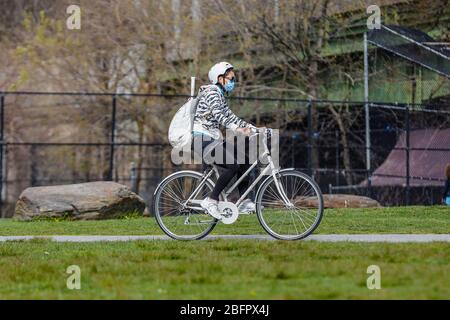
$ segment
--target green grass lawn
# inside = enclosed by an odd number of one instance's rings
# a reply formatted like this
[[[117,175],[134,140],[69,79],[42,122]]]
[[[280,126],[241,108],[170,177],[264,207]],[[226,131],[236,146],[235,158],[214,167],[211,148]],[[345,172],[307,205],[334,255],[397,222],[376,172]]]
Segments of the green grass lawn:
[[[378,243],[337,243],[230,240],[221,240],[187,242],[171,241],[145,241],[106,243],[58,243],[47,240],[17,241],[0,243],[0,299],[230,299],[450,299],[450,243],[406,243],[400,244]],[[411,207],[327,210],[317,233],[450,233],[450,211],[448,207],[435,206],[431,207]],[[51,220],[24,222],[11,219],[0,220],[0,235],[135,235],[162,234],[154,219],[131,216],[121,220],[84,221]],[[265,234],[255,215],[241,217],[235,225],[218,225],[212,234]],[[366,286],[368,265],[378,265],[381,269],[381,290],[369,290]],[[78,265],[81,269],[81,290],[68,290],[66,268],[71,265]]]
[[[449,275],[450,245],[445,243],[413,244],[335,243],[228,240],[218,240],[195,242],[160,241],[142,241],[122,243],[57,243],[46,240],[35,240],[27,242],[9,242],[0,244],[0,299],[314,299],[450,299],[450,279]],[[81,290],[69,290],[66,286],[67,277],[66,268],[71,265],[78,265],[81,270]],[[369,290],[366,286],[368,265],[378,265],[381,270],[381,290]]]
[[[368,233],[450,233],[450,208],[443,206],[413,206],[409,207],[374,208],[366,209],[330,209],[325,211],[321,224],[315,232],[316,234],[347,233],[353,234]],[[25,222],[12,219],[0,219],[0,235],[138,235],[154,235],[163,234],[154,218],[144,218],[132,216],[124,219],[96,221],[83,221],[49,220]],[[235,224],[231,225],[219,224],[214,230],[212,234],[265,234],[255,214],[248,216],[241,216]]]

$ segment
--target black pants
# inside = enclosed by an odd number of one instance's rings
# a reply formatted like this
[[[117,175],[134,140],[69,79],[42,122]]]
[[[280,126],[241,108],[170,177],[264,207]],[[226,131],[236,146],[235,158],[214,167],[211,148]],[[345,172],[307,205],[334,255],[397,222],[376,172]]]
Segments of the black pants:
[[[196,135],[194,137],[193,146],[196,146],[194,151],[201,151],[201,155],[197,152],[198,155],[202,156],[203,169],[205,169],[207,165],[213,163],[220,167],[225,169],[220,175],[210,196],[211,199],[218,200],[221,193],[232,179],[235,175],[239,179],[248,169],[250,167],[248,155],[248,139],[246,139],[245,146],[245,154],[238,155],[237,143],[229,144],[225,141],[214,140],[204,136]],[[244,179],[238,186],[239,194],[242,195],[248,188],[250,181],[250,175],[247,175]],[[217,161],[217,158],[221,160],[222,161]],[[216,161],[212,161],[214,158]],[[216,159],[216,154],[218,155]]]

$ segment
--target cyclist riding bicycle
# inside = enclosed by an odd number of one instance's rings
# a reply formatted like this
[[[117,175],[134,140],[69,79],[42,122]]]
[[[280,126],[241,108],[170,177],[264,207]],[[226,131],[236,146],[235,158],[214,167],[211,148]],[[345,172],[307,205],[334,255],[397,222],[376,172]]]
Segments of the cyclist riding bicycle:
[[[175,129],[168,133],[172,146],[181,146],[187,155],[194,156],[194,164],[201,158],[203,166],[203,173],[192,170],[180,170],[169,175],[160,182],[154,192],[152,202],[156,221],[166,235],[177,240],[199,240],[210,234],[218,223],[229,224],[235,223],[244,211],[254,211],[263,229],[273,237],[282,240],[300,240],[310,235],[319,225],[323,215],[324,205],[321,191],[314,179],[294,168],[281,169],[273,158],[276,154],[277,137],[271,128],[258,128],[238,117],[229,109],[225,96],[233,90],[236,82],[233,66],[226,62],[220,62],[211,68],[208,74],[211,84],[200,87],[198,97],[190,100],[175,115]],[[240,196],[237,200],[229,199],[237,187]],[[253,182],[248,181],[253,169],[258,169],[259,174],[252,178]],[[226,141],[223,138],[220,127],[227,128]],[[191,141],[191,152],[183,148]],[[238,180],[229,187],[230,182],[236,175]],[[216,167],[221,167],[225,169],[221,175]],[[255,191],[255,197],[251,199],[248,195]],[[239,134],[236,147],[235,134]]]
[[[229,93],[234,89],[236,82],[235,74],[233,66],[227,62],[221,62],[214,65],[209,71],[208,76],[211,84],[203,86],[199,89],[203,94],[199,101],[194,118],[193,129],[193,146],[201,145],[201,155],[204,161],[206,154],[216,155],[217,148],[222,148],[223,161],[213,162],[218,166],[226,169],[219,177],[210,195],[201,202],[201,207],[207,211],[210,215],[217,219],[222,219],[222,215],[218,208],[219,195],[233,178],[235,176],[240,177],[249,168],[248,157],[246,153],[245,158],[245,163],[238,163],[238,158],[234,148],[227,148],[227,143],[224,139],[220,130],[220,125],[234,133],[246,136],[250,135],[251,129],[255,129],[256,127],[240,118],[235,115],[228,106],[225,95]],[[240,212],[250,212],[255,211],[255,203],[247,197],[238,208]],[[239,193],[243,194],[248,187],[250,182],[247,177],[238,186]],[[194,148],[194,151],[200,151]]]

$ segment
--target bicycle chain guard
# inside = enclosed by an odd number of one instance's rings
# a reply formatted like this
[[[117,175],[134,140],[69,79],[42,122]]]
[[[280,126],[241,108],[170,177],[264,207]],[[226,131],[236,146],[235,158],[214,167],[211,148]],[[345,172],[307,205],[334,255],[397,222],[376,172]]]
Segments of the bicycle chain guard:
[[[239,212],[237,207],[234,203],[230,202],[223,201],[219,201],[218,206],[219,211],[220,211],[223,216],[223,217],[220,221],[224,223],[225,224],[230,224],[234,223],[237,219],[239,215]]]

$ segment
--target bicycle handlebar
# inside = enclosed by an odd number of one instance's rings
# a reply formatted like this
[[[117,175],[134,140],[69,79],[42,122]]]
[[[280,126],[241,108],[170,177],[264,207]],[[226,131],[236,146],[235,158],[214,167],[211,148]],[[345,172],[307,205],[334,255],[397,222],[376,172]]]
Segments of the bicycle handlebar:
[[[266,136],[272,136],[273,129],[269,128],[259,128],[253,127],[255,128],[250,128],[252,132],[256,135],[262,134],[265,133],[268,135]]]

